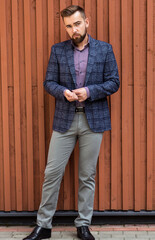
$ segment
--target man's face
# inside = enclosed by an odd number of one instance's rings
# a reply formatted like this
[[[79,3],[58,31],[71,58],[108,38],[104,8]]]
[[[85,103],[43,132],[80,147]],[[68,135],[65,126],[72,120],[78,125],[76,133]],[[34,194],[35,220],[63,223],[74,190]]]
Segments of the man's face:
[[[76,45],[82,42],[84,39],[86,35],[89,24],[88,18],[85,18],[85,19],[81,16],[80,12],[76,11],[73,15],[66,17],[64,17],[64,22],[66,30],[70,37]]]

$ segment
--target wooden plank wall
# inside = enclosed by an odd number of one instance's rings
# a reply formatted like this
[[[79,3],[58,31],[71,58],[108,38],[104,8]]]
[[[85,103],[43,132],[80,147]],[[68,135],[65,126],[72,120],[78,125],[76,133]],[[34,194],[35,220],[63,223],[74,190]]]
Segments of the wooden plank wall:
[[[71,4],[78,4],[85,8],[86,13],[90,20],[89,32],[93,38],[112,43],[118,65],[121,84],[120,91],[107,99],[111,110],[112,130],[104,133],[97,169],[94,210],[155,210],[155,99],[155,83],[154,79],[155,57],[155,0],[51,0],[0,0],[0,101],[0,211],[30,211],[37,210],[41,196],[41,191],[48,149],[52,128],[55,100],[44,91],[43,84],[52,44],[68,39],[59,14],[60,10]],[[58,210],[72,210],[77,209],[78,189],[78,144],[72,154],[62,182],[58,205]]]

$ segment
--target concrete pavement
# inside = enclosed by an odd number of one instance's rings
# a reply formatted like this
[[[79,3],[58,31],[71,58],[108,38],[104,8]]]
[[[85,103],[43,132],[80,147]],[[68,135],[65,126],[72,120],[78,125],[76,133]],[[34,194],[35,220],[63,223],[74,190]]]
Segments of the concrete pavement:
[[[149,240],[155,240],[155,224],[143,225],[134,225],[128,224],[130,225],[109,225],[95,226],[91,226],[91,229],[90,229],[96,240]],[[0,239],[3,240],[20,240],[27,236],[32,230],[34,228],[30,227],[0,227]],[[76,229],[73,227],[67,227],[69,226],[63,227],[58,227],[54,226],[52,232],[52,236],[51,240],[60,240],[64,239],[69,240],[79,240],[76,236]]]

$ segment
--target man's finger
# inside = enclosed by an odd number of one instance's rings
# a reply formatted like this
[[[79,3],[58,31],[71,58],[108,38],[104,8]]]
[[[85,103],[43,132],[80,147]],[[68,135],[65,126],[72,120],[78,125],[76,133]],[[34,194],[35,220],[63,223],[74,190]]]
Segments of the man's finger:
[[[81,89],[75,89],[71,91],[75,93],[77,94],[81,93]]]

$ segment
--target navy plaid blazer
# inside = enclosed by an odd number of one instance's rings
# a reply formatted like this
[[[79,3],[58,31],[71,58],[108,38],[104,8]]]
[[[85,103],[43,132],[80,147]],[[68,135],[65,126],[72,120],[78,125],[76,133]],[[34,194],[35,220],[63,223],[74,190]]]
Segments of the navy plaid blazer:
[[[87,68],[85,82],[85,86],[87,86],[90,92],[90,96],[85,102],[85,112],[88,123],[91,130],[95,132],[103,132],[111,129],[111,124],[110,117],[107,100],[107,96],[108,96],[114,93],[118,90],[120,84],[119,79],[118,70],[116,60],[111,45],[107,43],[102,41],[96,40],[90,37],[89,44],[89,51]],[[46,76],[44,83],[45,90],[50,94],[55,97],[56,101],[54,118],[53,125],[53,130],[60,132],[64,132],[68,130],[72,123],[75,114],[76,102],[70,102],[65,98],[63,93],[65,89],[72,90],[76,88],[76,76],[74,64],[74,50],[70,40],[69,40],[53,45],[47,69]]]

